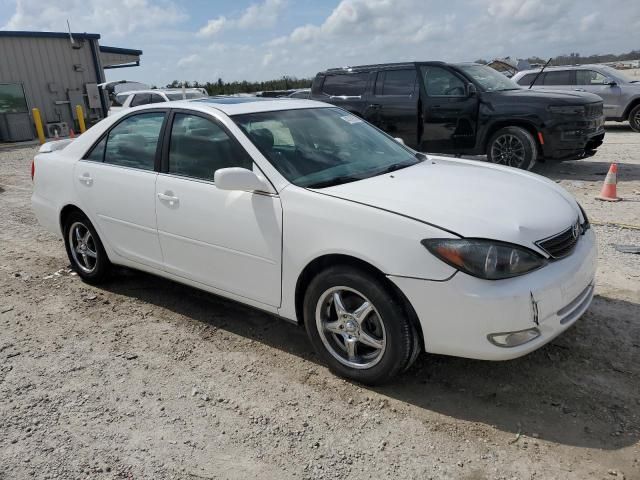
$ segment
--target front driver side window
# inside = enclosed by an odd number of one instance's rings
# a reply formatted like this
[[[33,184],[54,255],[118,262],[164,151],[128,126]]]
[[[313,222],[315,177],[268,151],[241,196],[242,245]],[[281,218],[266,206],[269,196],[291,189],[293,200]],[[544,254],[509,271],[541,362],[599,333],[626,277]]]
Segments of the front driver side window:
[[[422,72],[424,76],[424,83],[426,90],[428,96],[436,96],[459,97],[465,96],[465,85],[463,81],[451,72],[441,67],[430,66],[422,67]]]
[[[576,81],[577,85],[582,85],[586,86],[591,85],[603,85],[607,83],[608,79],[603,75],[598,72],[590,70],[577,70],[576,73]]]
[[[231,167],[253,168],[253,162],[250,156],[239,146],[233,141],[222,127],[212,121],[199,116],[177,113],[174,118],[171,133],[169,153],[169,173],[183,176],[212,181],[216,170]]]
[[[158,141],[165,116],[165,112],[150,112],[130,116],[119,123],[109,132],[104,156],[104,163],[121,166],[146,170],[154,170]]]

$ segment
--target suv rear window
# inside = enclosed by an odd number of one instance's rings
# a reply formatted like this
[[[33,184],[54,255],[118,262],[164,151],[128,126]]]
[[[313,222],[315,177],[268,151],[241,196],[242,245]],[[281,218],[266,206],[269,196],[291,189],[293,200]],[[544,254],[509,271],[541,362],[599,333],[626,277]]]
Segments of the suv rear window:
[[[369,74],[367,73],[359,73],[355,74],[346,74],[328,75],[325,79],[322,90],[324,94],[335,96],[358,96],[365,92],[367,81]]]
[[[563,71],[554,71],[546,72],[544,79],[544,85],[573,85],[573,78],[571,70],[567,70]]]
[[[378,83],[376,83],[376,95],[410,96],[414,92],[414,88],[417,75],[415,69],[407,69],[405,70],[390,70],[380,73],[377,82],[380,82],[381,76],[384,75],[381,94],[379,92],[378,87]]]

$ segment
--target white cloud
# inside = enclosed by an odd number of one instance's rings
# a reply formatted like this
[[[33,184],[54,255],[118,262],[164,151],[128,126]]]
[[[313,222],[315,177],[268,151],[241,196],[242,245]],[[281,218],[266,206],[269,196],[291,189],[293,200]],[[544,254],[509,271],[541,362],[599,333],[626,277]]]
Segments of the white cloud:
[[[145,29],[152,29],[179,23],[189,18],[183,11],[171,4],[156,4],[146,0],[111,0],[107,2],[99,0],[59,0],[55,2],[44,3],[40,0],[17,0],[15,11],[3,29],[18,30],[37,30],[66,31],[68,18],[74,31],[84,31],[100,33],[104,35],[123,36]]]
[[[209,20],[206,26],[202,27],[198,32],[200,36],[208,37],[213,36],[219,33],[226,25],[228,21],[225,16],[220,16],[216,18]]]
[[[222,30],[231,29],[267,28],[275,25],[285,5],[285,0],[266,0],[262,3],[253,4],[246,8],[238,18],[230,19],[222,16],[209,20],[207,24],[198,31],[199,35],[205,37],[211,37],[219,34]]]
[[[266,0],[260,4],[253,4],[247,8],[237,21],[238,28],[265,28],[275,25],[282,10],[285,5],[285,0]]]
[[[197,54],[191,54],[178,60],[177,65],[177,66],[182,67],[194,64],[201,60],[200,56]]]

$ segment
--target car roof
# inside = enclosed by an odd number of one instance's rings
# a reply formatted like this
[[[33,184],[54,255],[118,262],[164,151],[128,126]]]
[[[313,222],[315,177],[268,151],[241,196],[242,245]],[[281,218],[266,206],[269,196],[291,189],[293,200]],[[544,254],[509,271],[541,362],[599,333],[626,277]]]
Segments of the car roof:
[[[347,66],[328,69],[318,73],[323,74],[352,73],[365,72],[389,69],[404,68],[412,68],[418,65],[424,64],[443,65],[447,65],[447,62],[435,61],[411,61],[407,62],[389,63],[363,65]]]
[[[170,102],[171,108],[182,108],[203,111],[210,109],[218,110],[229,116],[252,113],[287,110],[317,108],[334,108],[336,106],[321,102],[303,99],[292,99],[287,97],[277,98],[251,97],[205,97],[205,98],[189,100],[181,100]],[[150,104],[135,108],[139,109],[158,108],[158,104]]]
[[[183,90],[180,88],[172,88],[168,89],[145,89],[128,91],[120,92],[116,95],[127,95],[139,93],[181,93]],[[188,92],[201,92],[200,88],[187,88],[183,91]]]
[[[544,69],[545,72],[552,71],[574,70],[591,69],[596,69],[605,67],[604,65],[590,64],[583,64],[579,65],[553,66],[549,66]],[[541,68],[522,70],[516,73],[516,75],[520,76],[524,74],[536,73],[540,72]]]

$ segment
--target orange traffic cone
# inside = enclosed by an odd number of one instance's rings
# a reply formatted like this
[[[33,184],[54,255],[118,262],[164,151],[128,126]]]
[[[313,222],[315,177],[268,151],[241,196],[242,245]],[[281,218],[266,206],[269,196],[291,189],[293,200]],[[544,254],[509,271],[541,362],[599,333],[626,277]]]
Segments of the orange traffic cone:
[[[75,133],[73,129],[70,129],[69,133],[69,137],[71,138],[75,138]]]
[[[604,184],[601,190],[600,195],[596,197],[596,199],[604,201],[616,202],[621,200],[621,198],[617,197],[617,163],[612,163],[608,172],[605,179]]]

